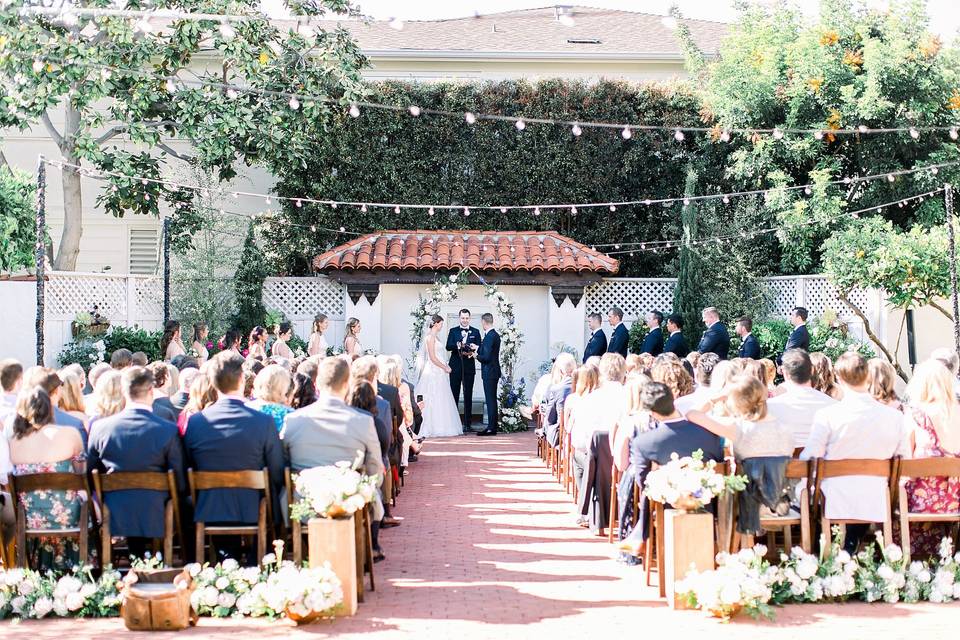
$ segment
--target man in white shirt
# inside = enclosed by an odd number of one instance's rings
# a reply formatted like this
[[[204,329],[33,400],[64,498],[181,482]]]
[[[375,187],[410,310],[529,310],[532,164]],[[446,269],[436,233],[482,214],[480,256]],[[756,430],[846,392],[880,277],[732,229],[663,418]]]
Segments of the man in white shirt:
[[[812,364],[808,353],[802,350],[794,349],[783,353],[781,368],[785,380],[781,387],[785,392],[768,400],[768,411],[780,424],[788,427],[794,435],[794,443],[797,448],[805,446],[809,437],[814,417],[817,411],[837,404],[835,399],[811,387],[812,372]]]
[[[838,381],[843,391],[843,399],[831,406],[820,410],[815,414],[809,438],[800,458],[804,460],[823,458],[828,460],[851,459],[888,459],[898,455],[909,455],[909,440],[902,413],[876,401],[868,391],[868,370],[866,360],[858,354],[848,351],[838,359],[835,366]],[[883,522],[889,515],[888,486],[885,478],[866,476],[851,476],[825,479],[821,485],[826,501],[825,508],[827,518]],[[866,530],[866,525],[849,525],[847,529],[847,550],[855,549]]]
[[[701,355],[694,372],[696,386],[695,390],[691,393],[676,399],[674,404],[677,411],[684,417],[689,410],[700,409],[706,402],[710,400],[715,391],[711,389],[711,380],[714,367],[720,362],[720,358],[714,353],[709,352]]]
[[[0,362],[0,426],[5,425],[16,410],[16,402],[23,378],[23,367],[16,359],[5,359]]]

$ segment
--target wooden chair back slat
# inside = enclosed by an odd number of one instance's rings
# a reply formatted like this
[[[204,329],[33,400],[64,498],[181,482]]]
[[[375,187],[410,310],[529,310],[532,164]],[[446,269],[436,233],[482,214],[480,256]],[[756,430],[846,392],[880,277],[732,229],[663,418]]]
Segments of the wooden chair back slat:
[[[92,473],[98,493],[106,493],[124,490],[144,490],[165,491],[170,492],[170,481],[173,477],[173,471],[161,472],[152,472],[148,471],[138,472],[112,472],[101,474],[96,469]]]
[[[230,488],[235,489],[243,489],[266,490],[266,469],[256,470],[214,471],[197,471],[189,469],[190,482],[193,491]]]
[[[938,457],[936,458],[902,459],[900,463],[900,477],[914,478],[927,477],[960,477],[960,458],[946,457]]]
[[[810,461],[790,460],[785,469],[785,477],[792,479],[805,479],[809,476]]]
[[[830,478],[850,476],[873,476],[886,478],[890,476],[893,466],[893,459],[855,459],[833,460],[820,459],[817,469],[818,480]]]
[[[11,489],[15,493],[22,493],[34,491],[61,490],[68,491],[89,491],[85,475],[81,473],[62,472],[54,473],[41,473],[10,476]]]

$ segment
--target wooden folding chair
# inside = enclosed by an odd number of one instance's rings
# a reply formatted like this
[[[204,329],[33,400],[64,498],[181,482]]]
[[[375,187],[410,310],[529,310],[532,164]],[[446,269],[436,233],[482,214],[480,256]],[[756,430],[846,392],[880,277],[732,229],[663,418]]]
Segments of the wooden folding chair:
[[[15,507],[15,529],[17,566],[27,569],[27,541],[32,538],[48,537],[63,538],[78,538],[80,563],[88,562],[89,533],[92,523],[90,518],[89,501],[89,490],[86,475],[81,473],[59,472],[57,473],[43,473],[9,476],[11,494]],[[27,527],[25,511],[19,497],[22,494],[37,491],[72,491],[85,493],[87,498],[81,500],[78,527],[55,529],[33,529]]]
[[[101,541],[103,564],[112,564],[112,545],[110,525],[110,511],[105,498],[106,494],[116,491],[131,490],[150,490],[164,492],[168,494],[164,512],[163,560],[166,566],[172,566],[174,537],[175,531],[181,542],[181,549],[183,549],[181,524],[178,497],[175,476],[172,470],[165,472],[112,472],[103,475],[93,469],[92,474],[94,489],[99,498],[102,512]]]
[[[814,465],[808,461],[790,460],[787,465],[784,478],[806,480],[805,486],[801,491],[799,502],[799,510],[791,508],[790,512],[783,516],[770,515],[760,518],[760,526],[765,530],[783,530],[784,546],[787,551],[793,547],[792,540],[792,526],[800,526],[801,548],[808,553],[812,553],[812,534],[813,526],[810,509],[810,488],[812,484],[812,470]]]
[[[621,472],[617,469],[614,463],[611,470],[611,481],[610,508],[608,524],[609,531],[608,538],[610,543],[614,543],[614,529],[618,523],[618,488],[622,476]]]
[[[901,538],[901,545],[905,558],[909,561],[911,555],[910,524],[921,522],[940,523],[952,525],[953,530],[960,527],[960,512],[938,513],[910,512],[906,488],[906,480],[913,478],[935,477],[960,478],[960,458],[944,457],[935,458],[905,459],[900,461],[897,477],[898,493],[898,504]],[[955,530],[952,539],[958,539]]]
[[[832,524],[882,524],[884,539],[888,541],[892,540],[892,512],[891,497],[896,479],[899,458],[883,459],[853,459],[831,460],[820,458],[816,460],[816,473],[814,502],[820,513],[821,531],[824,537],[825,544],[821,550],[821,555],[829,548],[832,528]],[[825,500],[822,490],[822,481],[827,479],[850,476],[867,476],[884,478],[887,482],[887,489],[884,493],[886,512],[884,520],[878,523],[849,519],[832,520],[826,517]]]
[[[196,552],[197,562],[203,564],[206,538],[210,537],[230,535],[255,535],[257,540],[258,565],[266,553],[268,539],[271,529],[271,507],[269,473],[267,467],[259,470],[214,471],[194,471],[191,467],[187,472],[193,504],[197,505],[197,492],[216,489],[251,489],[263,492],[259,505],[257,524],[208,525],[203,521],[195,520]]]
[[[4,537],[2,527],[0,527],[0,565],[5,569],[9,569],[15,567],[15,544],[13,538],[8,539]],[[10,501],[12,509],[13,496],[9,486],[0,484],[0,499]]]

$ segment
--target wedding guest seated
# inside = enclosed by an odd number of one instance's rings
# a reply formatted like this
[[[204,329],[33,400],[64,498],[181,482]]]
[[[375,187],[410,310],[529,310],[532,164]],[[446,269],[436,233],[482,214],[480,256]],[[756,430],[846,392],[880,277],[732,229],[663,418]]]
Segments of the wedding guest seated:
[[[52,369],[36,366],[28,369],[24,375],[23,388],[28,389],[38,386],[42,387],[47,394],[53,406],[53,420],[54,424],[72,427],[79,432],[85,449],[88,434],[86,425],[83,420],[74,416],[59,408],[60,401],[62,394],[62,381]]]
[[[126,406],[120,413],[98,420],[91,434],[87,454],[88,471],[96,470],[101,473],[147,471],[164,472],[173,470],[179,492],[185,495],[186,485],[182,449],[178,431],[174,423],[161,417],[155,409],[153,369],[135,366],[123,370],[122,383]],[[110,535],[126,537],[131,557],[145,557],[150,539],[164,537],[164,504],[167,497],[166,492],[134,489],[110,492],[102,496],[110,510]]]
[[[666,384],[651,381],[643,389],[641,395],[641,405],[659,425],[655,428],[636,434],[630,442],[630,465],[637,484],[642,488],[653,463],[662,465],[669,462],[672,455],[687,456],[698,450],[702,451],[704,460],[722,461],[723,454],[720,437],[685,419],[676,411],[672,392]],[[642,517],[632,533],[621,544],[621,549],[637,556],[648,533],[648,523]],[[647,499],[644,495],[638,508],[641,514],[646,514]]]
[[[378,398],[376,392],[371,384],[364,380],[355,380],[348,395],[349,404],[354,408],[373,417],[380,442],[381,451],[386,450],[387,443],[384,437],[386,430],[378,414],[377,403]],[[379,531],[383,520],[372,523],[371,531],[372,545],[375,553],[374,562],[385,559],[379,544]],[[379,504],[387,505],[382,494],[378,496]],[[386,468],[384,473],[390,473]]]
[[[812,366],[810,355],[806,352],[796,348],[785,352],[782,356],[781,370],[785,380],[779,388],[783,391],[768,401],[768,409],[772,416],[793,434],[794,448],[804,447],[809,437],[815,414],[820,410],[836,404],[836,400],[811,386]]]
[[[917,366],[907,387],[910,404],[906,409],[906,428],[912,444],[911,458],[960,457],[960,405],[954,392],[954,375],[937,359],[931,359]],[[960,479],[941,477],[912,478],[905,483],[909,511],[928,513],[960,513]],[[914,523],[910,525],[911,548],[914,554],[936,556],[941,541],[951,527],[935,523]]]
[[[628,377],[635,372],[640,371],[642,360],[639,354],[630,353],[626,358],[625,372]]]
[[[550,386],[544,395],[543,405],[543,421],[546,440],[551,447],[557,447],[559,443],[559,430],[563,417],[564,404],[572,389],[572,374],[576,367],[576,361],[572,354],[564,352],[558,355],[555,362],[555,369],[558,373],[560,380]]]
[[[563,422],[568,441],[572,442],[572,435],[576,427],[576,406],[599,386],[599,369],[595,366],[585,364],[574,371],[571,377],[571,392],[564,401],[563,416]]]
[[[315,384],[308,375],[298,372],[293,377],[293,381],[294,387],[290,403],[293,409],[301,409],[309,406],[316,402],[318,396]]]
[[[95,391],[97,383],[100,377],[107,372],[113,370],[109,363],[101,362],[91,367],[87,377],[87,385],[89,391],[85,392],[84,399],[85,413],[91,417],[95,415],[95,402],[96,398]]]
[[[17,396],[20,390],[23,379],[23,367],[16,359],[5,359],[0,362],[0,409],[0,431],[4,430],[12,418],[16,414]]]
[[[147,354],[141,351],[133,352],[131,356],[131,366],[146,367],[149,361]]]
[[[126,402],[122,392],[122,379],[120,371],[111,369],[98,377],[94,391],[90,424],[91,430],[99,419],[114,415],[122,410]]]
[[[64,368],[57,374],[63,383],[60,390],[57,408],[67,414],[81,421],[85,429],[89,430],[89,418],[86,414],[82,394],[83,382],[80,376],[76,374],[73,368]]]
[[[648,353],[640,354],[639,359],[640,359],[638,368],[641,373],[649,377],[649,372],[652,367],[656,357]]]
[[[767,358],[763,358],[758,361],[763,366],[766,376],[766,387],[768,390],[769,396],[772,397],[778,393],[776,386],[777,366],[773,361]]]
[[[351,375],[353,382],[364,381],[369,383],[376,393],[376,406],[379,423],[375,421],[381,445],[381,451],[385,472],[382,491],[386,522],[381,523],[386,527],[396,526],[399,522],[390,516],[389,502],[392,495],[394,481],[399,479],[394,477],[393,468],[400,460],[392,458],[391,453],[394,449],[394,442],[392,426],[393,414],[392,403],[380,394],[380,385],[377,378],[378,374],[377,360],[373,355],[359,356],[351,364]]]
[[[412,406],[413,418],[410,428],[415,435],[419,434],[421,425],[423,420],[422,413],[422,409],[419,402],[416,401],[415,385],[405,378],[401,377],[401,386],[407,389],[408,396]],[[392,358],[396,367],[403,376],[404,364],[402,357],[395,354]]]
[[[293,391],[293,380],[289,371],[280,365],[272,364],[262,369],[255,379],[253,387],[253,399],[246,405],[270,416],[274,420],[278,434],[282,430],[285,418],[293,410],[288,403]]]
[[[178,418],[177,423],[178,430],[181,436],[185,434],[190,417],[201,412],[218,400],[218,394],[213,382],[212,376],[204,370],[196,375],[190,385],[188,401]]]
[[[895,388],[896,373],[892,365],[888,362],[879,358],[873,358],[868,361],[868,380],[869,392],[874,399],[883,404],[899,411],[904,412],[903,405],[897,395]]]
[[[847,459],[888,459],[898,455],[909,455],[909,448],[901,413],[875,401],[868,391],[868,369],[866,360],[858,354],[847,351],[837,361],[835,369],[843,399],[833,405],[820,410],[815,414],[809,438],[800,458],[804,460],[823,458],[828,460]],[[826,478],[821,485],[826,501],[826,517],[830,519],[845,519],[882,522],[888,517],[889,506],[885,494],[888,490],[885,478],[862,476]],[[866,531],[866,525],[848,525],[845,549],[852,553]]]
[[[186,368],[181,371],[179,378],[177,392],[170,396],[171,403],[177,412],[179,423],[179,415],[187,405],[189,398],[189,394],[190,388],[194,381],[200,374],[199,368]]]
[[[661,357],[656,361],[651,369],[650,376],[653,381],[660,382],[670,387],[673,397],[677,400],[690,394],[693,392],[693,380],[677,358]]]
[[[147,368],[150,372],[154,387],[152,391],[152,398],[151,405],[157,416],[166,421],[176,424],[179,412],[173,405],[169,397],[170,393],[168,382],[169,378],[169,374],[166,363],[158,361],[151,364]]]
[[[402,380],[402,362],[399,356],[378,357],[378,380],[381,384],[397,388],[400,402],[400,414],[401,418],[399,431],[402,441],[400,445],[400,457],[398,464],[405,469],[408,465],[410,452],[418,453],[420,449],[420,444],[416,442],[412,429],[415,421],[412,385],[408,386]]]
[[[54,424],[54,407],[50,396],[42,385],[24,386],[19,396],[15,415],[12,424],[12,438],[8,444],[13,476],[43,473],[69,473],[82,471],[83,441],[75,427]],[[85,497],[74,491],[46,490],[20,494],[20,502],[24,509],[29,527],[35,529],[52,529],[75,528],[87,523],[80,523],[80,506]],[[79,557],[79,544],[74,538],[31,538],[27,544],[28,566],[38,570],[53,570],[62,571],[87,560]]]
[[[947,368],[952,376],[954,393],[960,400],[960,379],[958,379],[958,370],[960,370],[960,356],[955,349],[948,348],[937,348],[931,354],[930,359],[937,360]]]
[[[121,348],[114,351],[111,355],[110,364],[113,369],[120,370],[130,366],[132,366],[132,353],[129,349]]]
[[[556,370],[555,359],[551,364],[550,370],[540,376],[535,385],[531,394],[531,405],[542,413],[544,398],[551,385],[555,382]]]
[[[720,357],[713,353],[707,353],[699,356],[694,369],[694,379],[696,386],[692,392],[678,397],[675,401],[675,405],[678,411],[683,415],[692,409],[699,408],[716,393],[711,388],[711,381],[715,367],[721,362]]]
[[[842,390],[836,383],[836,378],[833,364],[829,358],[824,354],[820,352],[815,352],[810,354],[812,369],[811,385],[816,389],[837,400],[842,399]]]
[[[628,378],[624,388],[626,404],[623,412],[609,436],[614,466],[622,473],[618,491],[618,507],[619,536],[621,540],[627,537],[632,530],[633,508],[633,488],[635,481],[632,468],[629,464],[629,449],[631,440],[639,433],[644,432],[654,427],[649,411],[644,408],[642,401],[642,390],[652,380],[640,374]]]
[[[243,394],[243,357],[231,351],[224,351],[216,355],[208,362],[208,372],[219,395],[217,402],[189,418],[183,440],[189,467],[199,471],[268,470],[272,498],[276,499],[284,482],[284,458],[274,421],[268,416],[246,406]],[[210,523],[257,523],[261,495],[254,489],[207,489],[198,493],[195,509],[195,520]],[[275,514],[279,519],[279,510]]]

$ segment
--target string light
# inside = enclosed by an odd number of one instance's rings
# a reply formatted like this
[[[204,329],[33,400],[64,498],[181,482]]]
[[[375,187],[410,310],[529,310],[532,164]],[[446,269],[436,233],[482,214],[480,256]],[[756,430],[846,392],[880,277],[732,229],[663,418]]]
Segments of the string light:
[[[421,115],[421,109],[419,106],[415,105],[410,105],[408,109],[409,112],[411,116],[417,117]]]
[[[729,131],[725,130],[721,132],[719,139],[724,143],[729,142],[730,138],[730,134]]]
[[[476,123],[476,115],[473,113],[469,111],[465,113],[464,118],[467,124],[471,124],[471,125]]]
[[[781,140],[783,138],[784,134],[779,128],[775,128],[772,133],[773,138],[777,140]]]
[[[354,118],[358,118],[360,116],[360,112],[359,108],[356,104],[352,104],[349,109],[349,115]]]
[[[526,125],[525,121],[522,119],[517,119],[515,123],[516,130],[517,129],[521,131],[525,129]]]
[[[683,131],[679,129],[675,129],[673,134],[674,138],[676,141],[680,142],[684,141],[685,137]]]
[[[298,110],[300,106],[300,103],[295,96],[291,97],[289,101],[289,105],[292,110]]]
[[[910,127],[909,131],[909,135],[915,140],[916,140],[920,137],[920,133],[916,128],[912,127]]]
[[[632,138],[632,132],[629,126],[622,128],[621,134],[622,138],[626,140],[628,140]]]
[[[582,134],[582,130],[580,126],[578,124],[574,124],[571,129],[572,134],[576,137],[578,137]]]
[[[958,138],[958,131],[956,127],[952,127],[949,131],[949,137],[953,140],[957,140]]]

